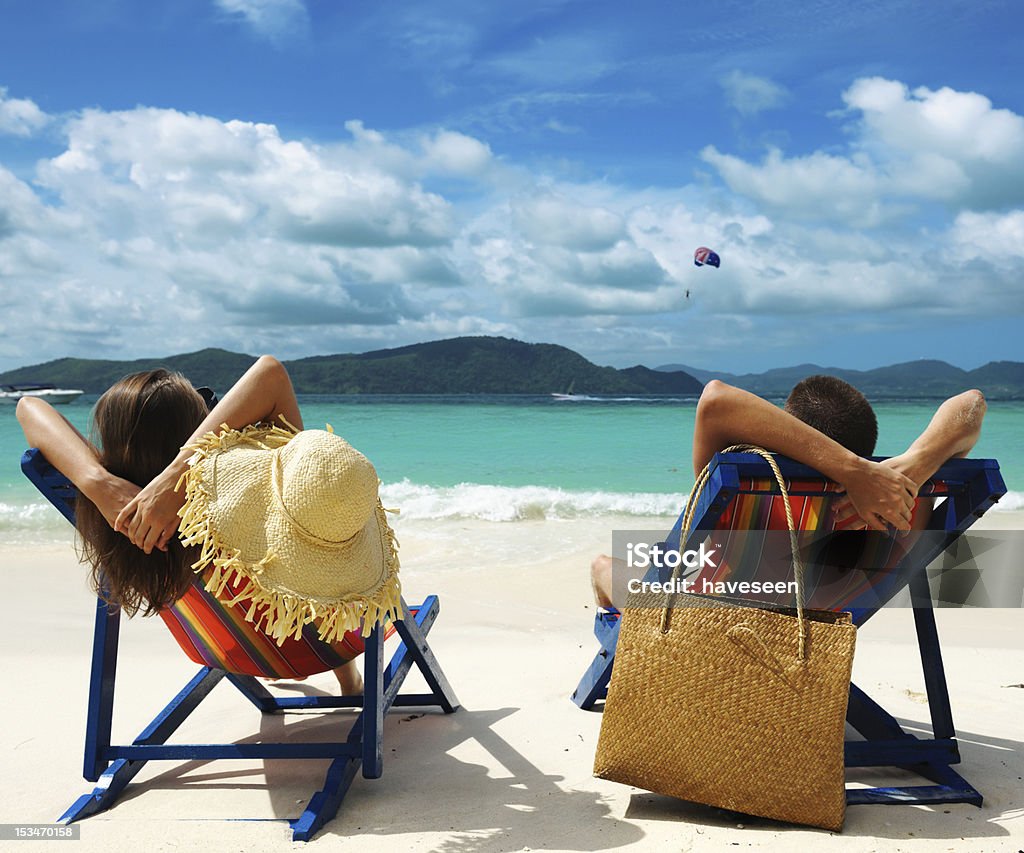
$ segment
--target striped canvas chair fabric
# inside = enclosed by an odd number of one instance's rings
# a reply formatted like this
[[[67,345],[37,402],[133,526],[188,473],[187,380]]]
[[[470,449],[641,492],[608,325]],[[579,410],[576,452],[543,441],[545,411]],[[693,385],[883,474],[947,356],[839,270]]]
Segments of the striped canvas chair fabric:
[[[821,495],[822,482],[791,480],[787,482],[790,507],[804,560],[807,606],[815,609],[853,612],[856,621],[862,621],[880,600],[907,584],[899,566],[917,539],[914,534],[896,535],[880,532],[845,531],[837,527],[830,508],[835,498]],[[717,548],[715,567],[704,568],[694,576],[695,591],[701,592],[705,583],[748,581],[775,582],[793,580],[785,503],[774,480],[745,478],[741,480],[740,491],[722,513],[709,537]],[[792,594],[780,593],[773,596],[761,594],[755,597],[770,604],[792,605]],[[938,497],[946,494],[945,485],[935,481],[922,490],[922,497]],[[814,555],[821,555],[826,545],[830,545],[831,560],[815,560]],[[915,504],[914,515],[930,510],[920,499]],[[838,559],[843,549],[849,551],[845,559]],[[839,487],[829,484],[830,491]]]
[[[249,675],[266,678],[300,678],[336,668],[355,658],[364,651],[364,641],[358,632],[348,632],[337,643],[327,644],[319,639],[315,623],[304,626],[301,638],[290,637],[280,645],[246,618],[250,603],[218,599],[204,589],[205,578],[199,576],[184,596],[159,614],[185,654],[196,663],[221,669],[240,675]]]

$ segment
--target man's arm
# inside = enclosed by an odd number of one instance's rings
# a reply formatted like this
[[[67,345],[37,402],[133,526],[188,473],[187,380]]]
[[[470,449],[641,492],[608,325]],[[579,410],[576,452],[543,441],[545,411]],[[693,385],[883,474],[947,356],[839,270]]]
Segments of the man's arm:
[[[987,407],[982,391],[972,389],[948,399],[939,407],[926,428],[904,453],[886,460],[885,464],[903,473],[913,481],[918,489],[950,458],[966,456],[977,442]]]
[[[863,459],[790,414],[753,394],[715,380],[706,385],[697,407],[693,451],[694,473],[699,473],[715,453],[733,444],[750,443],[783,454],[814,468],[841,485],[857,512],[874,529],[884,530],[886,521],[901,530],[909,529],[916,488],[914,481],[896,468],[883,466]]]

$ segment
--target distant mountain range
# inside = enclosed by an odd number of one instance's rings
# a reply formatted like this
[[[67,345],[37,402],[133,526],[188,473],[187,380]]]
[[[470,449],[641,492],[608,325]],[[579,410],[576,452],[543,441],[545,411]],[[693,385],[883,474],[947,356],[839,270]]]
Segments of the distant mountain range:
[[[966,371],[942,361],[924,359],[863,371],[807,364],[739,375],[705,370],[677,364],[663,365],[656,370],[684,371],[704,383],[718,379],[766,397],[786,397],[794,384],[804,377],[815,374],[827,374],[839,377],[851,383],[872,399],[947,397],[970,388],[979,388],[989,399],[1024,399],[1024,363],[1008,361],[991,362],[974,370]]]
[[[570,391],[587,395],[697,395],[703,384],[682,371],[657,371],[641,366],[624,369],[597,366],[568,348],[550,344],[530,344],[502,337],[463,337],[365,353],[318,356],[285,362],[297,393],[374,394],[544,394]],[[128,361],[65,358],[0,373],[0,384],[27,382],[50,382],[99,394],[125,374],[161,366],[180,371],[195,383],[208,385],[219,391],[227,390],[255,360],[254,356],[209,348],[194,353]]]
[[[461,337],[363,353],[317,356],[285,362],[298,393],[369,394],[542,394],[571,392],[595,396],[697,395],[709,380],[718,378],[766,397],[785,397],[795,381],[815,373],[826,373],[846,379],[873,399],[947,396],[976,386],[991,399],[1024,399],[1024,363],[1001,361],[968,372],[941,361],[922,360],[862,371],[806,364],[741,375],[703,370],[673,363],[655,369],[639,366],[622,369],[597,366],[574,351],[554,344],[532,344],[501,337]],[[218,349],[205,349],[198,352],[130,361],[65,358],[0,373],[0,383],[49,382],[98,394],[126,374],[162,365],[180,371],[197,384],[205,384],[223,392],[255,361],[255,356]]]

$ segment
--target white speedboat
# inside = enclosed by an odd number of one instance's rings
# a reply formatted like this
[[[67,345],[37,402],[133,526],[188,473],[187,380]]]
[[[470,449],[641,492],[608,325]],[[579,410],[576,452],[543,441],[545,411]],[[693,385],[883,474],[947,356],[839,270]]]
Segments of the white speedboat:
[[[66,404],[76,399],[84,393],[83,390],[59,388],[49,384],[29,383],[0,385],[0,404],[15,404],[23,397],[37,397],[43,399],[52,404]]]
[[[575,380],[571,380],[565,392],[552,392],[551,396],[554,400],[565,401],[580,401],[594,399],[586,395],[575,393]]]

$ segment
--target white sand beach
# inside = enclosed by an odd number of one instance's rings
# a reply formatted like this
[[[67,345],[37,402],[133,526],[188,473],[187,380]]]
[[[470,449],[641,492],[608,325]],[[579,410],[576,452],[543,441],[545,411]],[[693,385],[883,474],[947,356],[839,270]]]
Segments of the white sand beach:
[[[406,599],[412,604],[429,592],[441,596],[441,614],[429,639],[463,706],[455,715],[397,711],[386,722],[383,778],[356,779],[337,817],[305,849],[484,851],[547,850],[657,850],[1018,851],[1024,846],[1024,610],[941,609],[937,615],[963,761],[959,770],[985,795],[985,806],[852,806],[841,834],[794,827],[690,804],[591,777],[591,766],[602,716],[580,710],[567,698],[595,652],[588,568],[592,554],[609,548],[610,530],[659,524],[605,518],[504,524],[481,522],[399,522]],[[7,605],[0,650],[7,681],[0,721],[3,760],[0,823],[50,823],[92,785],[80,777],[91,638],[92,599],[69,542],[66,547],[0,547],[7,575]],[[295,846],[285,819],[296,816],[323,779],[325,760],[149,764],[113,809],[83,822],[74,850],[280,850]],[[158,619],[122,621],[114,736],[131,739],[194,672]],[[911,612],[888,608],[864,627],[857,640],[856,681],[914,732],[929,727]],[[290,735],[329,739],[336,725],[328,715],[261,716],[224,682],[174,739],[193,742]],[[336,688],[329,674],[278,689],[292,694]],[[982,526],[1022,528],[1024,513],[995,513],[982,520]]]

